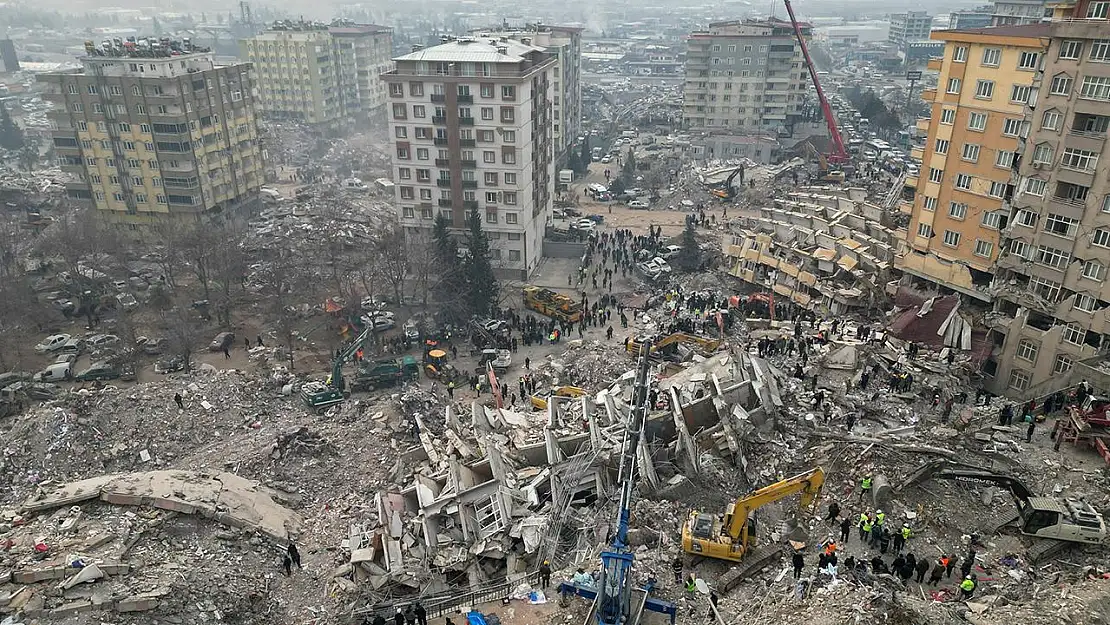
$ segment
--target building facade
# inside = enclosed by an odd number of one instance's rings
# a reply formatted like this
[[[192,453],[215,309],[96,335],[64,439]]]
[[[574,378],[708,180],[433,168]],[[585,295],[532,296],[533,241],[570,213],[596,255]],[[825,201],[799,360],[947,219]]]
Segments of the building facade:
[[[437,213],[444,215],[457,232],[465,228],[468,213],[478,211],[489,238],[494,269],[503,277],[526,280],[541,259],[544,230],[551,217],[554,188],[553,98],[555,58],[546,49],[507,38],[467,38],[450,41],[395,58],[395,68],[383,75],[389,94],[389,120],[398,220],[411,237],[429,233]]]
[[[772,19],[712,23],[706,31],[695,32],[688,37],[683,100],[683,124],[690,129],[725,130],[737,134],[753,134],[789,128],[804,118],[806,94],[811,82],[791,23]],[[809,24],[801,23],[802,35],[808,38],[813,30]]]
[[[894,13],[890,15],[890,27],[887,41],[897,46],[899,50],[904,49],[907,43],[925,40],[929,40],[932,26],[932,16],[924,11],[911,11],[903,13]]]
[[[172,43],[173,51],[160,44],[89,47],[80,70],[42,74],[37,79],[46,84],[44,97],[56,106],[49,114],[54,125],[52,142],[58,164],[75,178],[66,184],[69,199],[95,207],[110,221],[136,229],[170,218],[198,219],[204,215],[222,215],[228,218],[255,209],[264,176],[263,152],[259,142],[251,64],[217,66],[211,53]]]
[[[1016,397],[1037,397],[1087,379],[1106,389],[1106,373],[1089,362],[1102,360],[1110,343],[1110,282],[1107,275],[1110,264],[1110,159],[1102,158],[1110,127],[1110,26],[1105,11],[1108,1],[1059,4],[1059,17],[1068,18],[1050,23],[1052,40],[1036,85],[1039,99],[1027,109],[1028,137],[1021,150],[1009,228],[995,276],[996,312],[991,329],[1000,350],[984,367],[990,390]],[[1103,11],[1100,17],[1088,18],[1089,11]]]
[[[379,76],[390,68],[392,54],[392,32],[389,28],[340,22],[334,23],[281,21],[274,24],[269,30],[240,42],[241,58],[254,64],[259,86],[259,100],[264,114],[275,119],[294,119],[326,130],[335,131],[352,125],[366,123],[384,111],[385,89]]]
[[[948,29],[956,30],[988,27],[992,25],[993,6],[988,5],[972,9],[960,10],[952,11],[949,15]]]
[[[553,135],[557,168],[565,167],[568,156],[581,133],[582,107],[581,78],[582,65],[581,28],[544,25],[531,25],[524,29],[486,31],[473,35],[479,38],[505,37],[527,44],[544,48],[555,57],[554,81],[552,85]]]
[[[944,57],[931,60],[928,68],[940,72],[936,89],[924,91],[923,97],[932,104],[924,148],[914,149],[921,160],[920,176],[908,178],[907,185],[915,190],[906,237],[907,246],[896,262],[901,271],[987,303],[991,300],[990,285],[994,262],[998,256],[1001,230],[1006,226],[1008,214],[1005,203],[1012,193],[1010,176],[1017,160],[1026,104],[1035,97],[1033,84],[1048,41],[1046,25],[1025,26],[934,32],[932,37],[945,42]]]
[[[992,5],[992,18],[991,25],[996,26],[1033,24],[1045,20],[1047,0],[993,0]]]

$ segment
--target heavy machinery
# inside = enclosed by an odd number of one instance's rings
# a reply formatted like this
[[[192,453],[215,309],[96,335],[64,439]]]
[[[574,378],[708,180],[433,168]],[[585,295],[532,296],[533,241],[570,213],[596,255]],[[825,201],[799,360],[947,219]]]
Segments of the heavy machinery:
[[[719,580],[720,589],[727,590],[745,575],[766,562],[766,558],[778,554],[779,549],[772,549],[762,554],[756,554],[756,523],[753,514],[757,508],[801,492],[800,508],[805,509],[814,505],[821,491],[825,478],[823,468],[817,467],[808,471],[767,486],[738,499],[724,514],[715,514],[692,511],[683,526],[681,539],[683,549],[687,554],[737,562],[743,561],[744,566],[730,571],[728,580]]]
[[[423,365],[425,374],[428,378],[440,380],[446,383],[453,380],[458,380],[464,377],[453,365],[448,362],[447,351],[440,349],[425,350],[423,361]]]
[[[1021,533],[1035,540],[1026,555],[1030,561],[1037,562],[1067,547],[1069,543],[1100,544],[1107,536],[1104,518],[1089,504],[1081,499],[1037,497],[1016,477],[996,473],[982,468],[936,461],[925,466],[906,479],[906,485],[927,479],[947,479],[968,483],[1002,487],[1010,492],[1017,509],[987,520],[980,528],[985,532],[994,533],[1007,526],[1016,525]]]
[[[560,386],[547,391],[542,391],[532,395],[530,399],[532,406],[538,410],[546,410],[550,397],[566,397],[571,398],[580,397],[586,394],[586,391],[582,388],[570,386]]]
[[[745,168],[741,165],[731,172],[724,182],[715,184],[710,187],[710,193],[716,197],[725,200],[733,199],[737,193],[736,188],[732,186],[734,179],[738,176],[740,177],[739,186],[743,186]]]
[[[511,365],[511,351],[507,349],[483,349],[479,355],[479,361],[475,371],[479,375],[485,375],[487,372],[487,364],[498,374],[506,373]]]
[[[668,360],[673,359],[674,348],[670,346],[686,345],[691,347],[706,356],[716,351],[721,345],[721,340],[680,332],[675,332],[657,341],[653,339],[638,336],[630,337],[626,342],[626,350],[630,353],[638,353],[643,342],[648,341],[652,346],[650,352],[653,357],[661,357]]]
[[[368,325],[333,361],[331,374],[324,383],[316,382],[307,382],[302,386],[300,394],[302,400],[307,407],[320,411],[344,401],[348,395],[342,373],[344,364],[357,353],[374,330],[372,325]]]
[[[420,373],[420,366],[413,356],[406,355],[397,359],[387,359],[364,363],[360,363],[357,374],[350,386],[352,392],[367,391],[400,383],[418,378]]]
[[[818,154],[819,168],[818,176],[815,181],[819,182],[840,184],[845,181],[845,176],[844,172],[840,170],[830,169],[827,157],[822,154]]]
[[[822,113],[829,132],[832,149],[826,157],[828,163],[837,164],[850,162],[850,158],[846,150],[830,105],[820,83],[816,68],[813,62],[800,26],[797,20],[790,0],[784,0],[787,11],[797,40],[800,45],[808,71],[817,93]]]
[[[557,293],[551,290],[535,286],[525,286],[522,292],[525,307],[562,322],[570,324],[578,323],[582,318],[582,310],[581,303],[568,296]]]

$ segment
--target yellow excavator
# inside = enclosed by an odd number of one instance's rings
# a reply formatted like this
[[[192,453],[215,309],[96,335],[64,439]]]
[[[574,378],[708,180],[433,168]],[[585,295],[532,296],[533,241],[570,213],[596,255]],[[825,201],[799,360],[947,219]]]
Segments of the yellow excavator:
[[[825,479],[825,474],[820,466],[809,471],[783,480],[755,491],[735,501],[731,508],[722,515],[692,511],[682,529],[682,547],[685,552],[692,555],[739,562],[753,550],[756,540],[756,530],[753,512],[760,507],[797,493],[802,493],[800,505],[804,510],[816,503]]]
[[[569,386],[560,386],[547,391],[541,391],[535,394],[530,397],[531,405],[537,410],[546,410],[549,400],[551,396],[574,398],[584,396],[586,392],[583,388]]]
[[[668,353],[668,346],[678,343],[695,346],[702,355],[708,356],[717,350],[721,344],[721,340],[680,332],[676,332],[656,341],[649,337],[637,336],[629,337],[626,341],[626,350],[631,354],[638,354],[641,343],[652,340],[651,355],[662,355]]]

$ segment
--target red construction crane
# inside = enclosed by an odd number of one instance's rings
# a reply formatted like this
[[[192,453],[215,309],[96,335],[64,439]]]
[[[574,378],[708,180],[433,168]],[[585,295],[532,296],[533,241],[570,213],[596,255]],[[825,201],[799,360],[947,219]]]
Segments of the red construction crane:
[[[807,47],[800,27],[793,10],[790,0],[784,0],[794,32],[802,50],[807,67],[818,96],[822,112],[825,119],[833,146],[833,150],[826,156],[827,162],[836,164],[848,162],[850,158],[845,148],[833,113],[819,81],[816,69]]]

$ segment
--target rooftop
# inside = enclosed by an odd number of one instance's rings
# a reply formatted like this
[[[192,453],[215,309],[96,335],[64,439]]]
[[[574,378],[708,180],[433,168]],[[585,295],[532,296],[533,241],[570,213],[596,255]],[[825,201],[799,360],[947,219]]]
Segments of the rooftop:
[[[1047,37],[1051,35],[1052,24],[1047,21],[1023,25],[1012,25],[992,27],[932,31],[937,39],[947,39],[954,35],[976,35],[1006,37],[1017,37],[1036,38]]]
[[[98,47],[92,40],[85,41],[85,49],[88,57],[137,58],[166,58],[191,54],[208,53],[210,48],[193,45],[190,39],[186,38],[178,40],[167,37],[129,37],[125,39],[117,38],[103,40]]]
[[[537,52],[544,52],[546,48],[523,44],[519,41],[505,38],[497,39],[460,38],[455,40],[448,41],[436,46],[412,52],[395,58],[394,61],[457,62],[495,63],[518,63],[527,59],[528,55]]]

